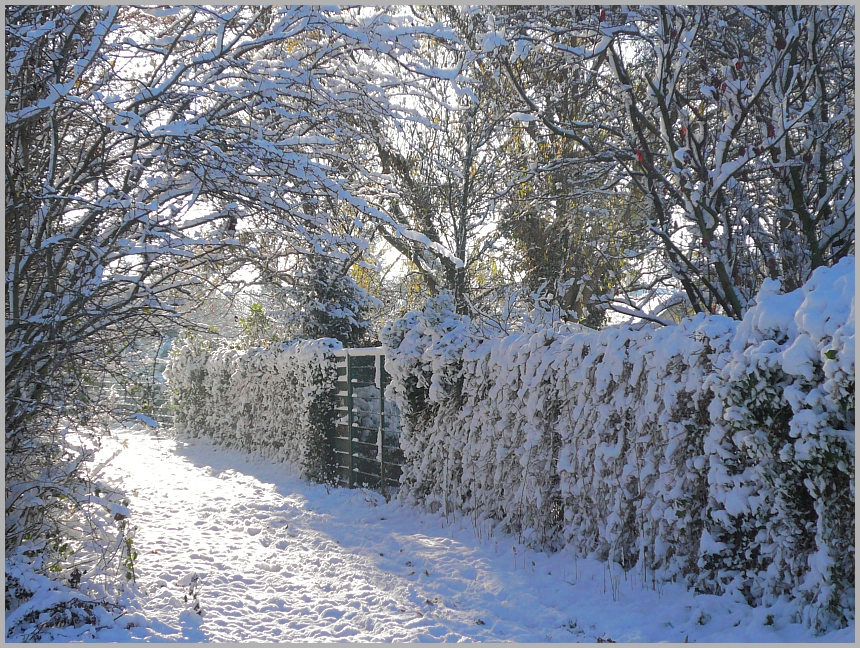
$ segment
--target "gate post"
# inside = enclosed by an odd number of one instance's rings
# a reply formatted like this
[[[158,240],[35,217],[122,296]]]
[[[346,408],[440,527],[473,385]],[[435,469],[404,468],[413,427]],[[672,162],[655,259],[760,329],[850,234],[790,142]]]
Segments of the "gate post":
[[[353,397],[352,380],[351,363],[348,349],[345,349],[346,371],[347,393],[346,400],[348,415],[347,419],[348,451],[349,455],[348,464],[348,477],[347,482],[348,488],[352,489],[354,484],[353,459]]]
[[[384,375],[384,364],[385,356],[381,353],[376,356],[377,383],[379,402],[379,421],[378,438],[380,469],[380,476],[381,490],[384,497],[388,498],[385,474],[384,445],[384,429],[385,431],[384,406],[385,402],[384,395],[385,384]]]

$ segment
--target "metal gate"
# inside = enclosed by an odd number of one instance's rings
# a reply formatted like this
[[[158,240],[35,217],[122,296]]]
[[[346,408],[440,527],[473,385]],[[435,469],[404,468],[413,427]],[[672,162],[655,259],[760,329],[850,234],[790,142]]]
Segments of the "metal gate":
[[[402,470],[403,454],[399,446],[400,424],[399,412],[394,404],[386,401],[384,393],[389,379],[384,367],[385,355],[380,347],[336,350],[338,376],[337,389],[336,421],[331,440],[334,458],[334,472],[338,485],[349,487],[364,486],[380,490],[386,495],[389,488],[398,486]]]

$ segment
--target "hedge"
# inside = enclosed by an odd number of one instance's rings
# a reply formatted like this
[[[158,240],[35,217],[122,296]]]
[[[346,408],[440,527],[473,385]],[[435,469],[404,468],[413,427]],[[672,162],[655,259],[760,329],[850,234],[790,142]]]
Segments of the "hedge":
[[[304,477],[317,481],[326,481],[329,477],[330,464],[327,434],[334,427],[336,368],[333,352],[342,346],[333,339],[294,342],[269,348],[236,349],[213,341],[186,339],[172,349],[165,373],[172,395],[176,430],[194,437],[205,436],[218,443],[287,463]]]
[[[848,258],[832,268],[818,268],[803,289],[780,296],[776,282],[767,282],[742,322],[701,314],[672,327],[636,329],[623,326],[600,331],[548,330],[497,337],[481,336],[442,299],[431,300],[424,310],[387,325],[382,336],[391,383],[387,391],[402,411],[401,445],[406,456],[400,498],[474,518],[496,520],[531,544],[552,550],[568,544],[581,553],[648,570],[652,578],[683,580],[704,593],[735,593],[755,605],[770,605],[783,596],[795,602],[798,617],[820,630],[845,625],[854,615],[854,258]]]

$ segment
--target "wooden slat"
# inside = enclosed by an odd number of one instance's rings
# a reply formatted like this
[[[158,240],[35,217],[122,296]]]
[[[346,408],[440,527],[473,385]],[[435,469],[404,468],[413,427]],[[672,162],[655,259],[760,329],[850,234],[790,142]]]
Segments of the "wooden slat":
[[[383,355],[382,347],[366,347],[364,348],[356,348],[342,349],[333,351],[333,355],[339,358],[345,358],[347,354],[351,357],[355,357],[372,356]]]
[[[363,431],[372,432],[375,437],[378,430],[378,426],[373,427],[359,426],[354,424],[352,429],[358,431]]]
[[[378,464],[375,460],[365,457],[353,455],[353,470],[359,472],[366,474],[374,474],[379,478],[379,473],[377,468]]]
[[[338,439],[334,441],[333,447],[333,451],[337,454],[342,454],[347,457],[350,453],[349,446],[345,440]]]

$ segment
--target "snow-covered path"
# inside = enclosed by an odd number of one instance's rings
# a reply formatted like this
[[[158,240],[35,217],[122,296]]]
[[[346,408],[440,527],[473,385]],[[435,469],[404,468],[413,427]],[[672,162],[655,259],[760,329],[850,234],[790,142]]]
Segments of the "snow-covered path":
[[[203,440],[175,440],[144,431],[127,430],[117,434],[128,446],[107,468],[104,476],[122,485],[132,498],[133,519],[140,529],[136,538],[138,583],[144,593],[137,613],[128,616],[141,624],[127,631],[104,631],[99,640],[300,642],[307,641],[472,641],[563,642],[611,639],[618,641],[765,641],[822,641],[775,610],[753,610],[740,603],[714,596],[695,596],[672,584],[654,592],[631,572],[626,579],[616,574],[616,587],[600,562],[575,560],[564,551],[551,556],[527,550],[510,537],[492,536],[485,526],[478,535],[470,522],[420,512],[360,490],[330,490],[290,477],[286,467],[216,447]],[[191,611],[193,596],[184,599],[196,574],[202,617]],[[826,636],[829,641],[853,641],[853,627]]]

